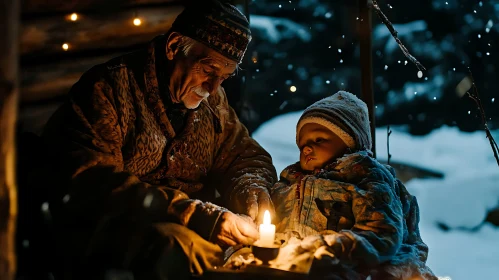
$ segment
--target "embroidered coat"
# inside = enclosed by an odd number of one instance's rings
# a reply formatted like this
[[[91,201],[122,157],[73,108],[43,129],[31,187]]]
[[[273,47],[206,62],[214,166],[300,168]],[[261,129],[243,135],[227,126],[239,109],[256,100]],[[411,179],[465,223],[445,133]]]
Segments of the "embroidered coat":
[[[147,48],[120,57],[89,69],[71,89],[68,100],[50,119],[42,136],[56,165],[48,181],[58,181],[57,187],[52,188],[51,212],[67,223],[77,218],[80,228],[82,221],[88,221],[92,227],[102,218],[115,219],[147,220],[154,222],[175,222],[186,226],[208,240],[218,217],[225,209],[205,201],[214,199],[216,191],[221,195],[220,203],[237,212],[237,205],[231,204],[236,196],[244,196],[246,187],[257,186],[269,189],[277,179],[270,155],[249,136],[248,132],[228,103],[226,95],[222,87],[195,110],[185,110],[185,127],[176,132],[168,116],[178,98],[177,93],[169,93],[166,87],[170,81],[164,70],[168,62],[165,56],[165,37],[161,36],[151,42]]]
[[[334,235],[335,242],[328,245],[334,254],[342,263],[355,268],[368,276],[371,270],[381,275],[380,271],[387,271],[396,278],[386,278],[386,274],[381,279],[405,279],[404,276],[423,275],[432,280],[433,274],[425,264],[427,258],[428,248],[421,238],[418,227],[419,219],[419,210],[416,199],[395,176],[392,168],[381,164],[364,151],[346,155],[314,174],[305,174],[301,172],[299,162],[292,165],[283,170],[279,181],[272,189],[272,199],[276,209],[277,231],[301,238],[315,234]]]

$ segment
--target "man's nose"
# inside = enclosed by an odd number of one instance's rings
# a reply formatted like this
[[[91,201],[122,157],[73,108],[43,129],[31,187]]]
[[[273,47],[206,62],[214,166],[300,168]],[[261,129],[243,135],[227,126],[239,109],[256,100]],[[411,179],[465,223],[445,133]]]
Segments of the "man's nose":
[[[207,81],[203,83],[203,87],[208,91],[210,95],[212,95],[216,93],[223,80],[221,78],[217,77],[214,77],[207,80]]]

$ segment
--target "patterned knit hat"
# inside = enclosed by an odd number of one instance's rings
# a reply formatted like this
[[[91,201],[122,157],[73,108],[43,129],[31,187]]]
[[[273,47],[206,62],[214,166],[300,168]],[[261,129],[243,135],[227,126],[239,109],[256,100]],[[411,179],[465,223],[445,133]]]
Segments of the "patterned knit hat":
[[[198,41],[204,44],[225,56],[241,64],[241,62],[248,45],[251,40],[251,35],[249,23],[246,17],[234,6],[230,4],[216,0],[199,0],[197,1],[191,1],[177,17],[172,26],[171,31],[175,31]]]
[[[298,138],[301,128],[308,123],[317,123],[329,129],[339,137],[340,137],[347,146],[354,151],[357,151],[366,149],[371,150],[372,144],[370,124],[367,105],[361,100],[351,93],[343,91],[340,91],[331,96],[318,101],[306,108],[298,122],[297,127],[296,139],[298,144]]]

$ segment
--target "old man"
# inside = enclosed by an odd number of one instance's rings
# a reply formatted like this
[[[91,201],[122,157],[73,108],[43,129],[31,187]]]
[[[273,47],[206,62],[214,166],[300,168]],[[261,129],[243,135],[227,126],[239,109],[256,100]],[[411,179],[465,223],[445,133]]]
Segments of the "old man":
[[[264,210],[274,210],[267,191],[276,180],[276,174],[269,154],[253,140],[230,106],[221,83],[236,73],[251,37],[248,20],[232,5],[210,0],[205,0],[186,8],[176,19],[169,33],[156,38],[144,49],[118,57],[88,70],[71,89],[68,100],[50,119],[42,136],[55,163],[48,181],[51,186],[50,212],[54,221],[60,266],[66,268],[60,273],[63,279],[87,278],[94,279],[112,271],[123,271],[134,274],[135,279],[163,279],[201,273],[221,260],[222,248],[238,244],[249,244],[259,237],[254,222]]]

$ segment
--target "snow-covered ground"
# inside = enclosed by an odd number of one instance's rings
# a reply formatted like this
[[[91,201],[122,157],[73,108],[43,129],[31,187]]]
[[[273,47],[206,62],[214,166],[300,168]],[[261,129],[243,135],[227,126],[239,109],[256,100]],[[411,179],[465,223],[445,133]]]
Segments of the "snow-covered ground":
[[[493,156],[492,151],[484,132],[467,133],[461,132],[456,128],[443,127],[425,136],[412,136],[404,131],[404,127],[395,127],[390,137],[390,151],[393,161],[411,164],[439,171],[445,174],[444,179],[414,179],[405,184],[411,193],[417,196],[421,210],[420,228],[422,237],[430,249],[428,264],[440,278],[456,280],[487,279],[499,279],[499,228],[486,224],[474,232],[455,230],[445,232],[436,226],[437,221],[452,227],[464,227],[469,228],[481,224],[485,218],[487,209],[499,206],[499,168]],[[295,126],[302,112],[294,112],[279,116],[266,122],[252,135],[272,156],[278,172],[288,165],[298,160],[298,149],[295,143]],[[378,158],[382,159],[387,157],[386,136],[386,127],[376,129],[376,146]],[[499,131],[495,131],[496,141],[499,136]]]

